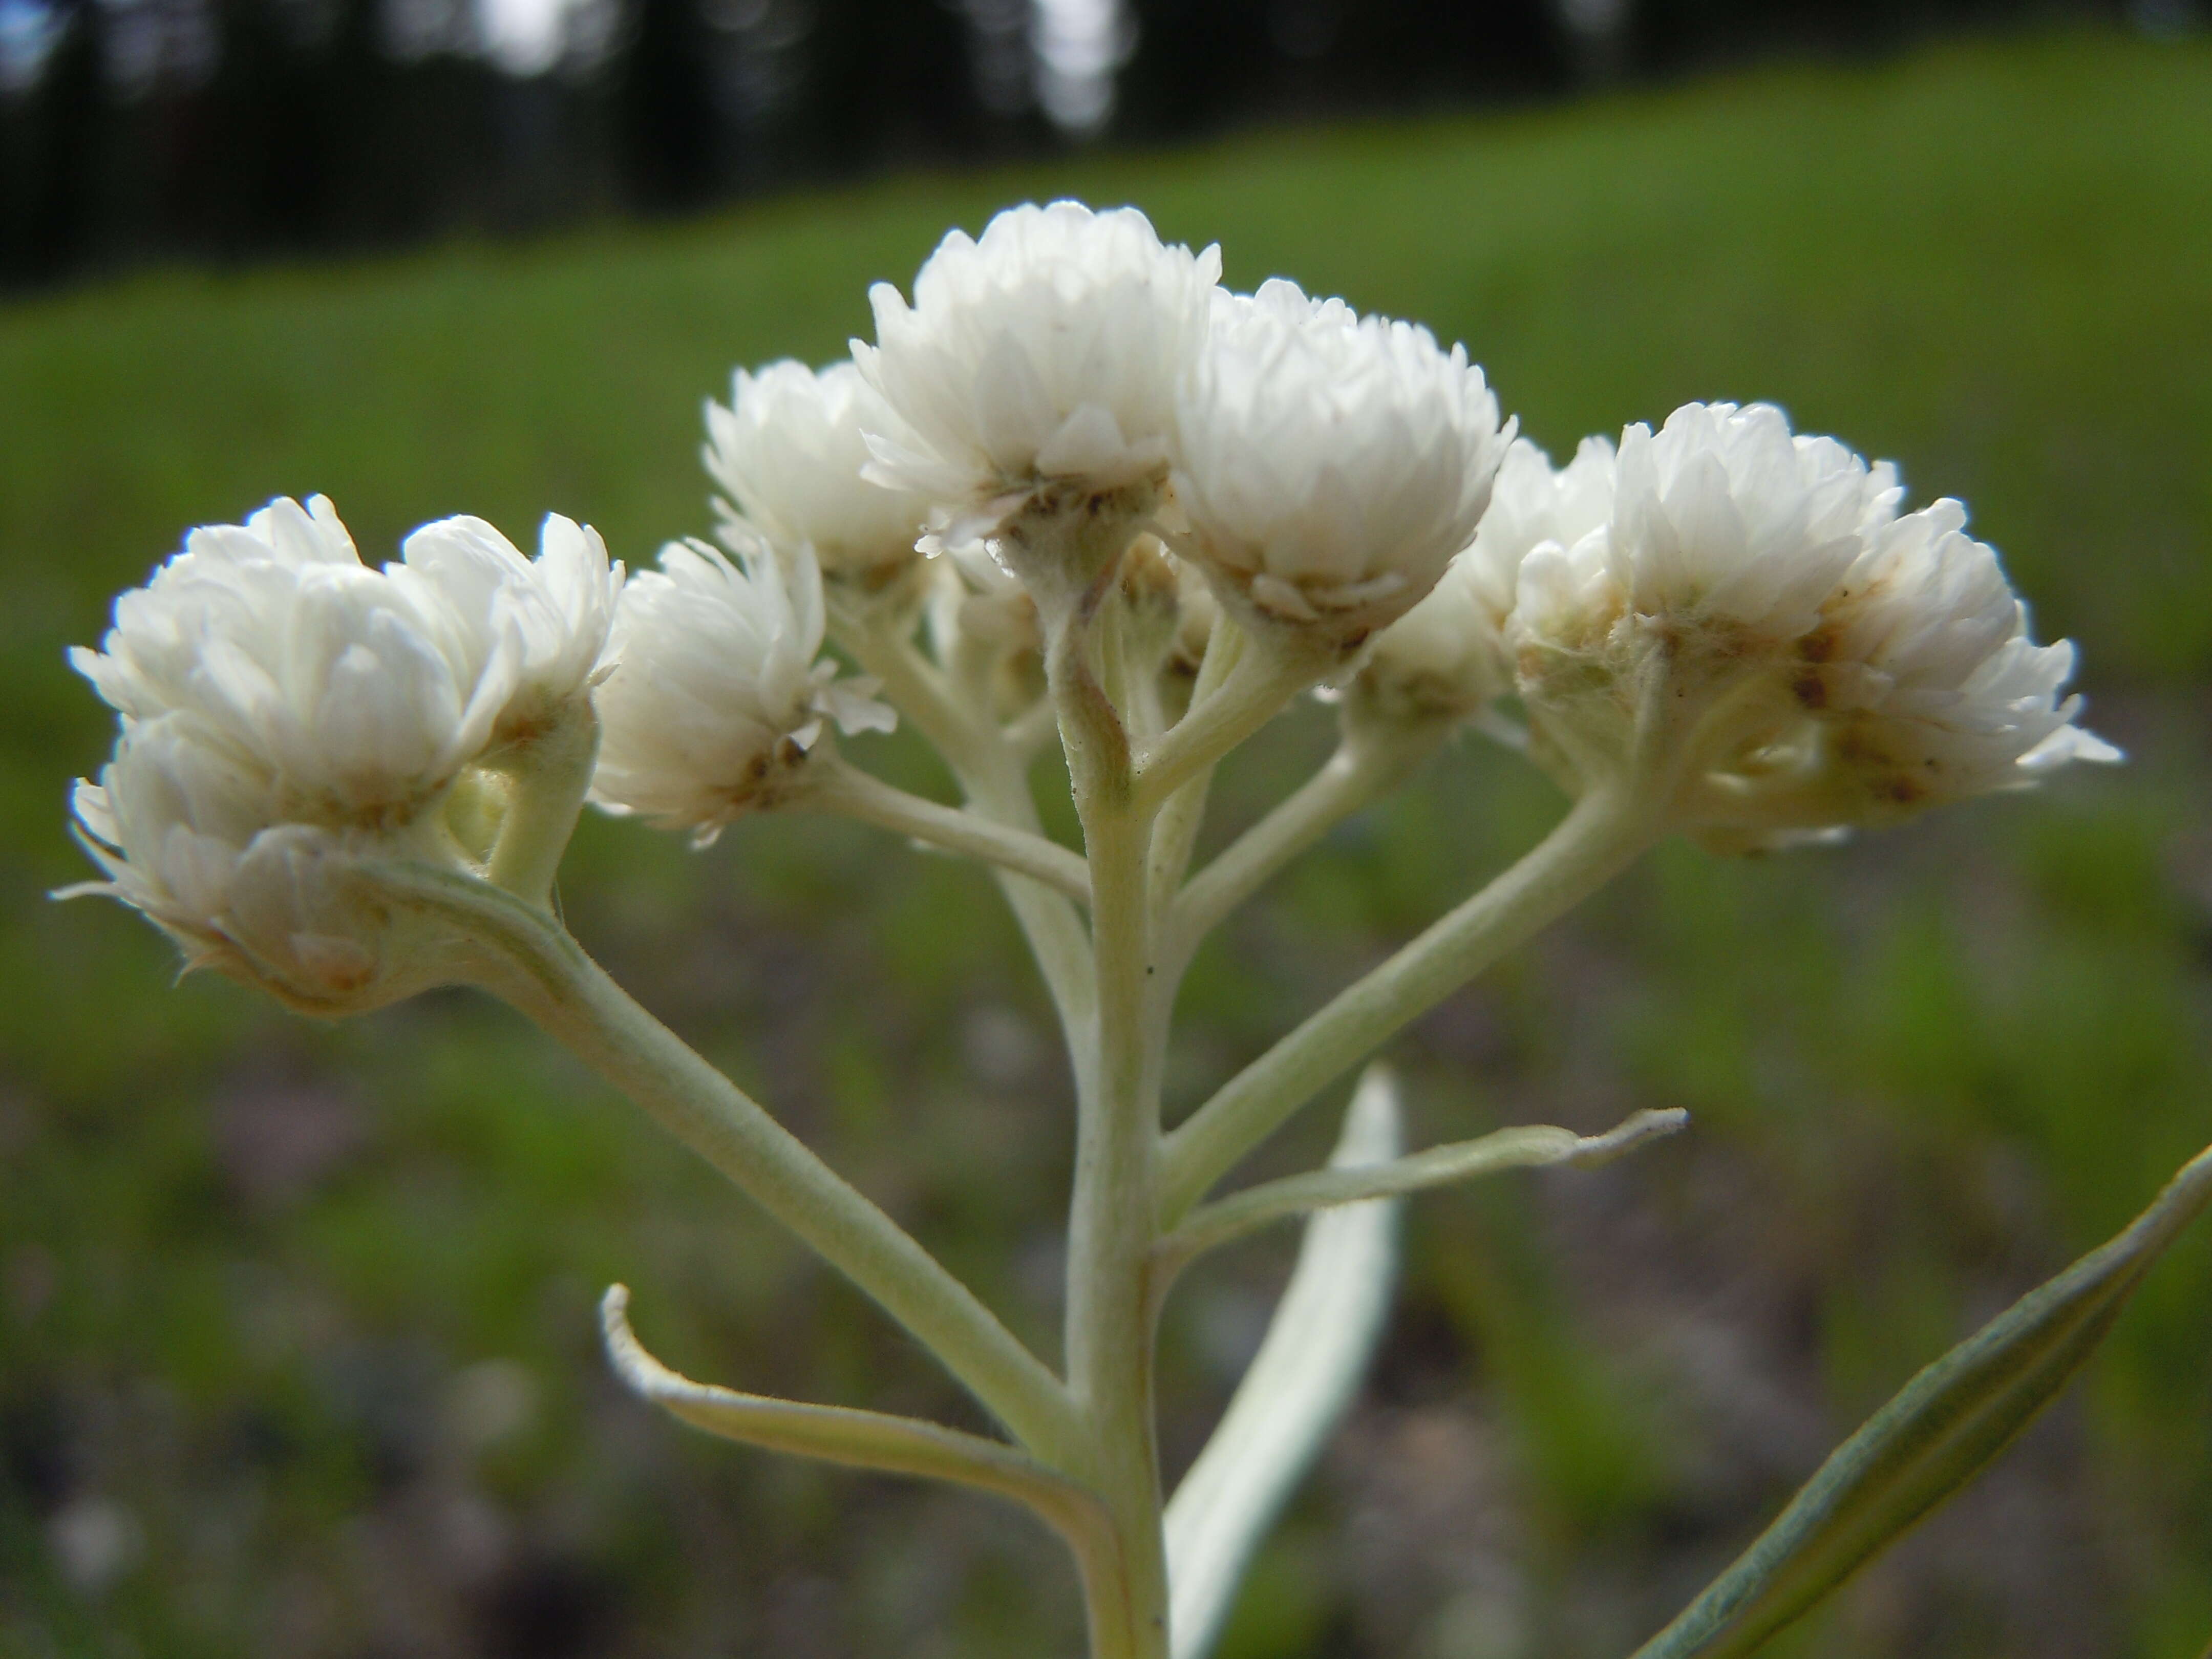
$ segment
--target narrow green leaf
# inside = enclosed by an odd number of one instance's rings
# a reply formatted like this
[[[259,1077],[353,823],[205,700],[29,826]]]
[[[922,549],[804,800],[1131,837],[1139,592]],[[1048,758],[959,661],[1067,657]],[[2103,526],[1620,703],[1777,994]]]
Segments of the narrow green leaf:
[[[2159,1255],[2212,1200],[2212,1149],[2185,1167],[2129,1229],[2034,1291],[1918,1376],[1826,1462],[1767,1531],[1674,1622],[1632,1656],[1636,1659],[1735,1659],[1749,1653],[1822,1600],[1993,1459],[2057,1395],[2106,1333],[2139,1279]]]
[[[1092,1492],[1042,1466],[1015,1447],[927,1422],[866,1411],[760,1396],[693,1381],[666,1368],[640,1344],[627,1319],[629,1291],[617,1284],[605,1292],[600,1308],[605,1350],[619,1377],[637,1394],[694,1427],[750,1446],[863,1469],[931,1479],[988,1492],[1027,1506],[1061,1535],[1081,1558],[1109,1574],[1119,1573],[1119,1546],[1108,1513]]]

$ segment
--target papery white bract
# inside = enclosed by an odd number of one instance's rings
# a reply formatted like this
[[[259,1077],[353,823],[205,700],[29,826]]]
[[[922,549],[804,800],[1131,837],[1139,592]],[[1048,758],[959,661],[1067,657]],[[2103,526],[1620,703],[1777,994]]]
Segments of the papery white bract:
[[[1501,426],[1497,400],[1461,346],[1443,352],[1425,329],[1381,318],[1361,319],[1340,300],[1311,301],[1293,283],[1278,278],[1251,296],[1218,295],[1206,351],[1184,385],[1177,406],[1176,502],[1191,526],[1188,546],[1224,597],[1251,617],[1314,629],[1347,647],[1412,608],[1474,536],[1513,428]]]
[[[1489,502],[1471,546],[1462,558],[1472,593],[1486,623],[1501,639],[1516,607],[1521,565],[1540,545],[1571,550],[1610,524],[1613,502],[1616,449],[1608,439],[1584,438],[1567,467],[1555,470],[1545,452],[1530,439],[1518,438],[1510,445],[1497,475]]]
[[[1675,636],[1708,637],[1729,653],[1785,648],[1816,624],[1820,605],[1865,545],[1865,533],[1893,515],[1900,493],[1892,468],[1870,465],[1831,438],[1793,435],[1782,412],[1770,405],[1687,404],[1676,410],[1656,434],[1641,422],[1626,428],[1609,469],[1588,447],[1555,483],[1549,510],[1582,534],[1571,541],[1557,535],[1528,549],[1518,564],[1516,607],[1520,635],[1528,641],[1577,651],[1595,648],[1632,617],[1652,618]],[[1601,535],[1593,533],[1608,472],[1612,487]],[[1526,498],[1541,499],[1532,478]]]
[[[2070,762],[2118,762],[2120,751],[2075,723],[2083,700],[2063,693],[2076,663],[2071,641],[2039,647],[2029,636],[2027,609],[2012,591],[1995,550],[1966,534],[1964,506],[1948,498],[1881,526],[1823,605],[1820,624],[1798,642],[1789,690],[1804,720],[1768,751],[1747,756],[1742,767],[1712,780],[1709,801],[1720,825],[1788,834],[1837,824],[1888,820],[1945,801],[2025,785]]]
[[[1819,608],[1864,545],[1865,533],[1893,517],[1902,492],[1892,466],[1869,464],[1832,438],[1792,434],[1782,410],[1766,404],[1690,404],[1674,412],[1656,435],[1641,422],[1625,428],[1618,456],[1609,551],[1611,568],[1631,609],[1639,614],[1747,629],[1770,639],[1796,639],[1814,626]]]
[[[851,362],[841,362],[818,371],[787,359],[751,373],[737,371],[729,407],[709,401],[705,410],[709,439],[702,453],[709,474],[730,494],[722,508],[787,556],[802,544],[811,544],[825,577],[850,576],[872,586],[916,559],[915,544],[928,520],[929,501],[910,490],[862,481],[871,459],[866,432],[892,441],[902,428]]]
[[[1012,208],[994,216],[979,240],[953,231],[920,270],[911,307],[886,283],[871,289],[878,341],[853,343],[855,362],[910,430],[872,435],[875,479],[921,492],[958,514],[1055,479],[1097,491],[1164,477],[1170,459],[1176,385],[1201,345],[1219,268],[1218,252],[1163,245],[1144,215],[1131,207],[1097,214],[1077,202]]]
[[[613,668],[596,696],[603,732],[592,799],[610,812],[641,815],[664,827],[690,829],[702,845],[746,809],[775,805],[832,720],[845,732],[893,729],[896,716],[872,698],[872,681],[837,678],[835,659],[820,658],[825,626],[821,577],[804,544],[787,562],[759,543],[732,557],[696,541],[665,547],[657,570],[635,574],[623,591],[608,650]]]

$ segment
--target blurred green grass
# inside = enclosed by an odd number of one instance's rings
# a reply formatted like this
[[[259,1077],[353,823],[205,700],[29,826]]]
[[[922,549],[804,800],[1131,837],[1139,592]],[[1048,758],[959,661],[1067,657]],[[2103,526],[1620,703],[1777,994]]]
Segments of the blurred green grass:
[[[944,228],[1048,192],[1139,202],[1171,237],[1222,241],[1233,283],[1279,272],[1466,339],[1528,431],[1555,449],[1693,397],[1763,397],[1903,466],[1917,496],[1963,495],[2052,635],[2082,642],[2097,725],[2131,749],[2132,765],[1814,857],[1726,866],[1674,847],[1401,1045],[1431,1131],[1540,1118],[1591,1127],[1638,1105],[1689,1105],[1697,1133],[1628,1166],[1425,1203],[1405,1305],[1368,1405],[1259,1571],[1230,1659],[1337,1653],[1466,1659],[1621,1654],[1674,1608],[1857,1418],[1970,1324],[2116,1226],[2211,1129],[2208,709],[2212,640],[2212,49],[2083,33],[1953,46],[1878,68],[1793,67],[1554,111],[1249,137],[1204,150],[896,181],[691,224],[319,268],[139,276],[0,311],[0,1654],[965,1654],[1072,1650],[1073,1596],[1048,1543],[973,1502],[776,1464],[689,1438],[619,1398],[593,1352],[592,1297],[627,1279],[647,1339],[686,1368],[752,1387],[964,1418],[950,1385],[647,1127],[495,1012],[444,997],[336,1030],[294,1022],[223,984],[170,985],[167,948],[119,911],[40,900],[82,870],[62,831],[63,781],[101,759],[106,724],[59,659],[193,522],[235,519],[275,492],[332,494],[372,556],[428,517],[480,512],[521,538],[548,508],[592,520],[631,562],[706,522],[696,410],[737,362],[832,356],[866,325],[866,283],[907,278]],[[1018,943],[973,874],[830,825],[766,821],[699,857],[629,827],[587,823],[564,875],[572,923],[619,974],[1051,1346],[1066,1092]],[[2162,1267],[2081,1395],[1993,1478],[1779,1653],[2196,1656],[2212,1621],[2212,1240]],[[1211,949],[1190,991],[1176,1088],[1184,1101],[1537,834],[1558,803],[1506,759],[1468,746],[1389,811],[1349,828]],[[1168,1331],[1170,1452],[1188,1456],[1282,1267],[1281,1243],[1249,1246],[1188,1291]],[[1311,714],[1287,723],[1224,784],[1223,818],[1248,815],[1325,740]],[[905,781],[933,775],[903,738],[873,753]],[[1315,1151],[1318,1120],[1273,1157]]]

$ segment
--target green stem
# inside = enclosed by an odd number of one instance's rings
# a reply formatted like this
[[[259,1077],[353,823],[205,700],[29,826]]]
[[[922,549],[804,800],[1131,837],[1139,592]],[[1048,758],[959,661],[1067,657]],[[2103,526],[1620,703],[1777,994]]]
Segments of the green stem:
[[[1124,803],[1085,813],[1086,836],[1094,884],[1094,950],[1099,997],[1094,1058],[1079,1097],[1077,1154],[1070,1221],[1066,1305],[1066,1363],[1070,1389],[1091,1431],[1094,1462],[1085,1473],[1114,1516],[1121,1537],[1133,1634],[1128,1659],[1158,1659],[1166,1653],[1167,1585],[1153,1393],[1152,1254],[1155,1235],[1160,1043],[1156,1036],[1145,877],[1146,825]]]
[[[976,812],[1011,829],[1042,837],[1042,827],[1020,760],[988,720],[972,716],[954,694],[943,672],[925,661],[909,641],[879,620],[867,626],[832,613],[836,641],[882,684],[884,696],[938,748]],[[1089,945],[1081,921],[1066,896],[1018,874],[1000,871],[1000,888],[1033,953],[1071,1048],[1084,1039],[1095,998],[1090,978]]]
[[[997,736],[995,731],[971,714],[956,696],[944,672],[925,659],[898,628],[903,625],[872,611],[857,618],[834,609],[830,616],[830,636],[869,674],[880,682],[884,697],[931,742],[956,774],[980,764],[984,747]]]
[[[580,701],[540,735],[515,749],[500,765],[510,781],[508,801],[487,872],[490,880],[534,906],[548,907],[557,868],[571,837],[592,780],[599,740],[599,725],[587,701]]]
[[[1164,939],[1173,937],[1166,932],[1166,918],[1188,867],[1206,811],[1213,768],[1208,766],[1200,770],[1169,795],[1154,822],[1150,863],[1148,901],[1155,932]],[[1212,697],[1228,677],[1248,641],[1243,631],[1218,621],[1209,635],[1192,690],[1189,707],[1195,707]],[[1162,987],[1160,995],[1172,997],[1172,987]]]
[[[391,866],[374,872],[384,890],[453,920],[504,957],[509,971],[486,983],[727,1176],[754,1201],[882,1305],[1002,1420],[1024,1445],[1057,1468],[1080,1442],[1077,1419],[1062,1383],[1017,1340],[975,1296],[878,1207],[620,988],[552,919],[477,883],[418,866]]]
[[[1169,1226],[1181,1219],[1217,1180],[1321,1089],[1479,971],[1587,896],[1636,858],[1656,838],[1656,826],[1635,794],[1601,787],[1585,795],[1537,848],[1305,1021],[1237,1075],[1167,1139],[1163,1162],[1162,1215]]]
[[[1093,1659],[1166,1659],[1168,1589],[1153,1392],[1152,1249],[1157,1238],[1157,1167],[1165,1002],[1158,992],[1147,877],[1152,817],[1131,799],[1130,750],[1123,719],[1096,675],[1095,593],[1056,617],[1045,652],[1049,687],[1058,713],[1091,878],[1092,977],[1097,997],[1091,1043],[1079,1057],[1077,1146],[1069,1225],[1065,1322],[1067,1386],[1091,1434],[1091,1459],[1080,1474],[1103,1500],[1121,1543],[1122,1579],[1091,1593],[1119,1595],[1127,1610],[1121,1622],[1132,1642]]]
[[[1326,665],[1283,648],[1279,641],[1247,638],[1225,678],[1209,696],[1194,696],[1188,713],[1139,759],[1134,784],[1137,804],[1147,812],[1155,811],[1182,786],[1215,763],[1279,712],[1291,697],[1318,678]],[[1216,622],[1215,636],[1237,625],[1225,615]]]

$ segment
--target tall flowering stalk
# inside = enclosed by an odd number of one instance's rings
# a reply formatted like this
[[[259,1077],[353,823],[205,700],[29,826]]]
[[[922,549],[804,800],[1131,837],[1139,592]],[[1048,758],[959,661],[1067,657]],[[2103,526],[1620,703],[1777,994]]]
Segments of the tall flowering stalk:
[[[975,1395],[1004,1437],[698,1384],[662,1368],[631,1334],[623,1287],[605,1299],[607,1351],[630,1384],[689,1423],[756,1446],[967,1485],[1024,1504],[1068,1542],[1083,1577],[1095,1659],[1200,1659],[1218,1632],[1250,1553],[1351,1398],[1385,1320],[1401,1195],[1520,1167],[1597,1161],[1681,1126],[1680,1113],[1644,1113],[1597,1138],[1540,1126],[1407,1153],[1388,1073],[1368,1070],[1326,1169],[1213,1196],[1221,1179],[1294,1113],[1411,1022],[1672,833],[1735,851],[1827,838],[2118,754],[2077,724],[2070,645],[2037,646],[1997,562],[1948,500],[1907,513],[1896,475],[1760,406],[1692,405],[1553,465],[1516,431],[1465,349],[1273,280],[1249,297],[1220,289],[1218,253],[1164,246],[1139,213],[1054,203],[945,239],[905,296],[876,289],[877,340],[819,373],[788,362],[744,374],[706,421],[720,526],[627,579],[592,532],[553,517],[533,562],[477,520],[428,526],[380,571],[363,565],[330,502],[277,501],[243,526],[197,530],[76,663],[119,718],[113,758],[76,793],[76,823],[107,893],[140,909],[206,965],[325,1016],[361,1012],[437,984],[472,984],[508,1001],[606,1077],[876,1300]],[[1032,1354],[961,1281],[599,969],[550,908],[552,873],[586,799],[706,842],[757,811],[843,813],[990,866],[1027,939],[1064,1030],[1079,1113],[1061,1354]],[[1178,986],[1202,939],[1297,855],[1470,729],[1523,749],[1573,802],[1544,841],[1169,1126],[1162,1090]],[[2136,1227],[1924,1375],[1647,1656],[1747,1651],[1972,1472],[2064,1381],[2154,1253],[2212,1195],[2212,1165],[2199,1160]],[[1153,1343],[1160,1308],[1184,1267],[1224,1241],[1304,1217],[1305,1243],[1273,1328],[1210,1445],[1170,1498],[1156,1449]],[[1199,870],[1191,869],[1215,766],[1304,693],[1334,700],[1341,741],[1327,764]],[[960,789],[957,803],[902,792],[848,759],[843,741],[905,720],[939,750]],[[1057,737],[1083,832],[1079,851],[1041,830],[1035,763]]]

